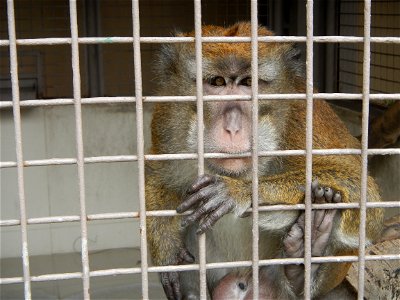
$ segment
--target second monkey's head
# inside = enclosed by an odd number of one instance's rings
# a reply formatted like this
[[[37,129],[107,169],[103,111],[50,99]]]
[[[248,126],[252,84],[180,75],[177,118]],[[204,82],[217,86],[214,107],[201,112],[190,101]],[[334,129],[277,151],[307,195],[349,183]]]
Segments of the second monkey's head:
[[[203,95],[251,95],[251,43],[202,43],[202,53]],[[206,152],[240,153],[252,151],[252,101],[237,101],[208,101],[204,103],[204,143]],[[258,80],[259,94],[303,92],[305,88],[303,76],[303,65],[299,60],[299,52],[292,43],[259,42],[258,47]],[[196,60],[194,43],[174,43],[164,45],[160,52],[155,67],[161,95],[196,95]],[[162,125],[153,123],[153,146],[164,152],[197,152],[197,136],[196,103],[169,104],[169,110],[161,113],[168,116]],[[259,100],[259,116],[258,131],[259,151],[277,150],[284,135],[286,120],[291,102],[283,100]],[[230,159],[206,159],[207,167],[217,174],[233,176],[241,176],[251,170],[251,158],[234,158]],[[251,37],[251,25],[247,22],[242,22],[226,28],[217,26],[202,26],[202,36],[238,37]],[[274,34],[264,27],[259,27],[258,36],[270,36]],[[260,159],[261,170],[268,169],[269,158]],[[177,35],[194,37],[194,31]],[[168,144],[175,140],[182,145],[168,146]],[[163,127],[171,127],[173,134]]]

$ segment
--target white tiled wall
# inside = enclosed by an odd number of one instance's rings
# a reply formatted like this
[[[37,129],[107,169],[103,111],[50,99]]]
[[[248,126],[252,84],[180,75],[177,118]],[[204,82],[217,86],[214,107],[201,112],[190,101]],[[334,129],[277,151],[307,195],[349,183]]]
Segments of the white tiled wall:
[[[72,106],[22,109],[22,118],[24,159],[69,158],[75,157],[75,129],[74,110]],[[27,167],[24,171],[27,212],[28,217],[41,217],[67,215],[79,215],[79,195],[76,165],[59,166]],[[83,131],[85,156],[136,154],[136,134],[134,105],[109,105],[107,106],[83,106]],[[87,214],[113,212],[138,211],[137,186],[137,165],[133,162],[115,163],[87,164],[85,168],[86,198]],[[80,251],[80,223],[76,222],[46,225],[32,225],[28,226],[29,251],[30,255],[38,255]],[[90,251],[101,249],[131,247],[139,246],[138,222],[134,219],[89,222],[88,233]],[[19,207],[16,180],[16,168],[3,169],[1,171],[1,220],[19,219]],[[15,161],[15,148],[12,110],[1,110],[1,161]],[[20,226],[1,227],[1,257],[20,257]],[[145,130],[148,137],[149,112],[145,111]]]

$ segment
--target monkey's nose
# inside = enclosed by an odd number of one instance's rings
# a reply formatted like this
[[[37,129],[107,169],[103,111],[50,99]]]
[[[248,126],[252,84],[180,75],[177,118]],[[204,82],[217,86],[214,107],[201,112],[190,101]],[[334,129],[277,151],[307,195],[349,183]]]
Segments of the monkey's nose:
[[[223,126],[225,131],[230,135],[231,139],[232,139],[239,133],[242,128],[242,113],[239,107],[234,107],[229,109],[224,112],[224,119]]]

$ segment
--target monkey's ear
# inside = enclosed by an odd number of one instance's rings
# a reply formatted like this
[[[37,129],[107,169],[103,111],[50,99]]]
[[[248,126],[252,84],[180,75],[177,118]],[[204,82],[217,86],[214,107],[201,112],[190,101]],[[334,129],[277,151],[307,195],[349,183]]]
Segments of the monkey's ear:
[[[168,81],[172,75],[177,75],[177,70],[178,64],[180,61],[179,56],[181,45],[179,44],[162,44],[156,56],[156,60],[153,65],[154,71],[159,79],[163,80],[163,82]],[[178,37],[185,35],[175,27],[170,34],[171,37]]]
[[[179,60],[179,55],[177,50],[175,44],[165,44],[161,46],[161,47],[156,57],[156,60],[154,66],[154,70],[157,76],[165,82],[170,76],[177,74],[177,63]]]
[[[285,62],[290,69],[297,75],[295,76],[304,77],[305,77],[305,64],[301,56],[301,51],[296,44],[292,44],[290,48],[288,48],[288,50],[284,52],[284,58]]]

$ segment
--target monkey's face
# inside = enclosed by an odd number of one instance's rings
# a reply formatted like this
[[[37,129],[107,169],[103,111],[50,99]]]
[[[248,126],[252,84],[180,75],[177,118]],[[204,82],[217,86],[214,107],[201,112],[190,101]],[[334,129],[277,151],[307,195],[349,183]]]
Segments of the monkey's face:
[[[251,152],[252,146],[252,105],[251,101],[218,101],[204,103],[204,120],[205,130],[204,135],[205,151],[210,152],[236,154],[247,153]],[[205,78],[203,85],[205,95],[251,95],[251,78],[248,72],[234,72],[227,75],[221,72],[221,76],[210,76]],[[241,175],[251,170],[251,158],[247,157],[241,158],[209,159],[205,161],[211,169],[220,174],[229,175]],[[277,134],[270,117],[266,115],[260,115],[259,132],[260,150],[274,150],[278,147]]]
[[[250,153],[252,148],[252,109],[253,103],[249,101],[208,101],[204,103],[204,143],[206,152],[236,154]],[[251,60],[235,55],[228,55],[215,60],[210,60],[206,57],[204,58],[203,79],[203,95],[251,95],[252,84],[251,79]],[[282,102],[274,101],[259,101],[258,136],[259,151],[276,150],[279,146],[279,137],[284,126],[287,105]],[[231,158],[206,159],[207,165],[214,173],[231,176],[239,176],[246,175],[252,169],[251,157],[239,157]],[[265,93],[273,93],[281,88],[277,77],[279,73],[276,67],[272,63],[262,70],[264,76],[259,79],[259,90]],[[196,151],[197,147],[197,136],[196,107],[193,103],[193,115],[191,121],[188,139],[189,150]],[[270,158],[265,157],[260,160],[261,172],[268,167]]]
[[[202,45],[203,83],[203,95],[251,95],[251,43],[206,43]],[[252,148],[252,101],[208,101],[204,103],[204,143],[206,152],[237,154],[250,153]],[[259,43],[258,64],[258,90],[259,94],[276,93],[292,93],[298,91],[302,68],[297,59],[298,53],[291,44],[283,43]],[[160,81],[160,95],[196,95],[196,69],[195,48],[194,44],[169,44],[162,47],[155,70]],[[160,115],[167,114],[166,121],[161,124],[156,137],[163,140],[159,144],[165,145],[174,144],[170,148],[166,147],[165,152],[197,152],[197,115],[195,102],[179,105],[169,104],[170,109]],[[258,151],[276,150],[284,133],[287,113],[290,108],[287,101],[273,100],[264,101],[259,100],[258,137]],[[206,159],[207,166],[210,170],[218,174],[233,176],[247,175],[251,169],[251,157],[241,157],[239,158],[213,159]],[[203,36],[250,36],[250,23],[239,23],[227,29],[213,26],[203,29]],[[266,157],[259,158],[261,173],[270,169],[270,161],[274,158]],[[261,26],[259,36],[267,36],[273,34]],[[194,32],[180,36],[194,36]],[[164,126],[168,126],[172,130],[166,130]]]

